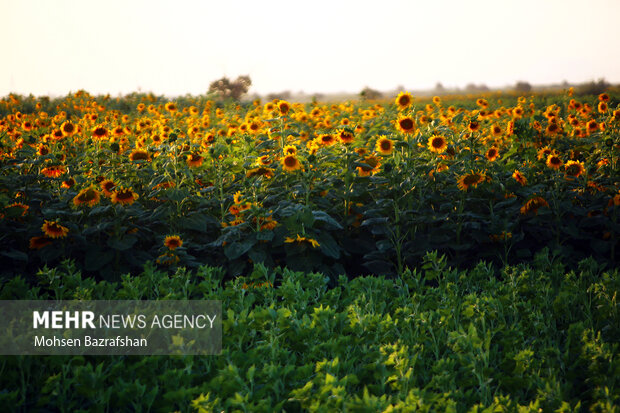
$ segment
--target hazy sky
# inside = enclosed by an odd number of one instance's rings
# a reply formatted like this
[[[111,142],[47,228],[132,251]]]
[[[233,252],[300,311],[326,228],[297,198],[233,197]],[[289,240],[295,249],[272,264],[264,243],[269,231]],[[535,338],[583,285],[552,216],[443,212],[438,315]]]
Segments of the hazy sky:
[[[224,76],[233,77],[249,73],[254,84],[249,92],[264,93],[284,91],[327,92],[358,92],[366,86],[381,90],[390,90],[401,84],[408,89],[431,88],[439,81],[446,87],[462,87],[471,82],[501,87],[523,79],[534,84],[568,81],[581,82],[603,77],[614,83],[620,82],[620,0],[542,0],[344,1],[340,0],[286,1],[256,0],[219,1],[45,0],[0,0],[0,34],[3,41],[0,68],[0,97],[10,92],[61,95],[81,89],[94,93],[122,94],[140,90],[169,95],[200,94],[207,90],[210,82]]]

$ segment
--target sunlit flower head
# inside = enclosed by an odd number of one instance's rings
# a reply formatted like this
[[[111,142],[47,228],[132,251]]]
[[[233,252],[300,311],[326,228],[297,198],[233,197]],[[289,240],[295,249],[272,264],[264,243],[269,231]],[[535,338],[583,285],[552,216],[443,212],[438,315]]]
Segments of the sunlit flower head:
[[[457,184],[458,188],[462,191],[466,191],[470,188],[476,188],[478,184],[484,181],[486,177],[482,172],[476,172],[472,171],[472,172],[463,175],[457,180]]]
[[[523,174],[519,171],[517,170],[516,169],[512,175],[512,176],[517,182],[523,186],[527,185],[527,180]]]
[[[413,100],[413,99],[412,95],[408,92],[400,92],[397,97],[396,96],[395,102],[399,110],[403,110],[407,108],[412,104]]]
[[[393,152],[394,146],[394,142],[388,138],[384,136],[380,136],[376,143],[375,149],[379,154],[384,155],[389,155]]]
[[[295,155],[286,155],[282,160],[282,166],[284,170],[288,172],[292,172],[301,169],[301,164]]]
[[[398,130],[404,133],[414,133],[416,129],[416,125],[414,119],[409,116],[400,116],[397,120],[396,122],[396,126]]]
[[[557,154],[553,153],[547,157],[546,164],[549,168],[556,170],[557,170],[563,165],[563,161],[562,160]]]
[[[181,238],[177,235],[170,235],[165,237],[164,242],[164,246],[165,246],[170,250],[172,251],[182,246],[183,242]]]
[[[100,193],[92,186],[82,189],[73,199],[73,204],[76,206],[87,206],[91,207],[99,203],[100,199]]]
[[[129,205],[133,204],[139,197],[137,193],[133,192],[131,188],[125,188],[121,187],[112,193],[111,200],[113,204]]]
[[[585,173],[585,169],[584,164],[580,161],[575,161],[571,160],[566,163],[564,167],[566,175],[570,177],[576,178],[580,176]]]
[[[61,225],[56,221],[49,221],[45,220],[41,228],[45,235],[50,238],[62,238],[66,237],[69,231],[67,228]]]
[[[443,152],[447,149],[447,140],[442,136],[438,135],[434,135],[429,138],[427,145],[429,150],[438,154],[442,153]]]

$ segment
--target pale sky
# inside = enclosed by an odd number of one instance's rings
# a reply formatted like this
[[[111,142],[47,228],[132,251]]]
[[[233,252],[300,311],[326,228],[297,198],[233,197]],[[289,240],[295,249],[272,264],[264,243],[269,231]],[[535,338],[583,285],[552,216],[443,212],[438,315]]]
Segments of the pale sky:
[[[401,85],[408,89],[432,88],[439,81],[446,87],[463,87],[470,82],[499,88],[523,80],[538,84],[595,80],[603,77],[613,83],[620,83],[620,0],[470,0],[416,1],[392,0],[372,1],[312,0],[163,1],[99,0],[0,0],[0,34],[3,41],[0,62],[0,97],[12,92],[39,95],[63,95],[83,88],[93,94],[123,94],[138,91],[169,95],[200,94],[206,92],[210,82],[224,76],[250,75],[253,83],[250,93],[263,94],[288,90],[295,92],[359,92],[366,86],[381,90],[391,90]]]

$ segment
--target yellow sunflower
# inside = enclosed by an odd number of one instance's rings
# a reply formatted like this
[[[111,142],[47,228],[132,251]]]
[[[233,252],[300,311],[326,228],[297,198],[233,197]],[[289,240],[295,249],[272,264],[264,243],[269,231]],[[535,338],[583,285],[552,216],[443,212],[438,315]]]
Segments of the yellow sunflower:
[[[109,179],[104,179],[100,184],[100,186],[105,196],[110,197],[111,197],[113,192],[116,185],[113,181]]]
[[[557,170],[563,165],[563,161],[561,159],[557,154],[552,153],[547,157],[546,164],[547,166],[552,169]]]
[[[395,102],[399,109],[399,110],[403,110],[409,107],[412,103],[413,99],[412,95],[408,92],[400,92],[397,97],[396,96]]]
[[[91,207],[99,203],[100,199],[100,193],[91,185],[90,187],[82,189],[73,199],[73,204],[76,206],[80,206],[85,205]]]
[[[284,170],[290,172],[295,171],[301,169],[301,165],[299,161],[295,155],[286,155],[282,160],[282,166]]]
[[[376,143],[376,147],[375,147],[377,152],[382,155],[389,155],[393,152],[394,146],[394,145],[393,141],[388,138],[384,136],[380,136]]]
[[[181,238],[177,235],[170,235],[165,237],[164,244],[168,249],[172,251],[173,250],[182,246],[183,242]]]
[[[566,175],[572,177],[576,178],[585,173],[585,168],[582,162],[580,161],[576,161],[570,160],[564,165]]]
[[[537,215],[539,208],[544,207],[549,207],[547,201],[543,198],[539,196],[536,196],[527,201],[520,209],[520,213],[524,215],[528,214],[532,212]]]
[[[499,153],[498,148],[494,147],[492,147],[488,149],[485,155],[486,159],[490,161],[490,162],[494,162],[499,156]]]
[[[76,125],[69,121],[65,121],[61,126],[60,129],[63,136],[68,137],[73,135],[77,132],[77,128]]]
[[[462,191],[466,191],[470,188],[476,188],[478,184],[479,184],[484,180],[486,176],[480,172],[476,172],[472,171],[470,173],[463,175],[459,178],[457,182],[458,188]]]
[[[195,153],[187,155],[186,162],[189,167],[198,167],[202,165],[204,159],[201,155]]]
[[[308,243],[314,248],[320,247],[320,245],[317,240],[303,236],[300,236],[298,233],[295,238],[291,237],[286,237],[284,242],[287,243],[301,243],[305,242]]]
[[[148,155],[147,151],[139,149],[135,150],[130,153],[129,158],[133,163],[133,161],[144,160],[148,160]]]
[[[523,186],[527,185],[527,180],[523,174],[520,171],[516,170],[515,170],[512,175],[512,176],[517,182]]]
[[[113,204],[129,205],[133,204],[139,197],[137,193],[133,192],[131,188],[125,188],[121,187],[112,193],[111,200]]]
[[[416,125],[414,119],[409,116],[400,116],[397,120],[396,122],[396,126],[398,130],[404,133],[414,133],[416,129]]]
[[[437,135],[430,137],[427,145],[429,150],[438,154],[442,153],[443,152],[447,149],[447,142],[445,138],[445,137]]]
[[[68,234],[69,230],[55,221],[49,221],[45,220],[41,228],[45,235],[50,238],[64,238]]]

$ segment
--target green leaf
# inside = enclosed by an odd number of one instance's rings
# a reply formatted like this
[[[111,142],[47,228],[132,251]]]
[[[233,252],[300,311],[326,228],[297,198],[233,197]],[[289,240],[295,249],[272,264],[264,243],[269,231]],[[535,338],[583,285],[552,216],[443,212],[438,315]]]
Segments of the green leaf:
[[[11,251],[5,251],[1,252],[1,254],[10,258],[17,260],[24,261],[28,261],[28,255],[24,252],[13,249],[9,250]]]
[[[256,238],[250,238],[240,242],[233,242],[229,244],[224,247],[224,253],[229,260],[234,260],[240,257],[251,249],[256,243]]]
[[[138,238],[134,235],[130,235],[122,238],[110,238],[107,243],[110,247],[117,250],[122,251],[126,250],[132,247],[137,242]]]

